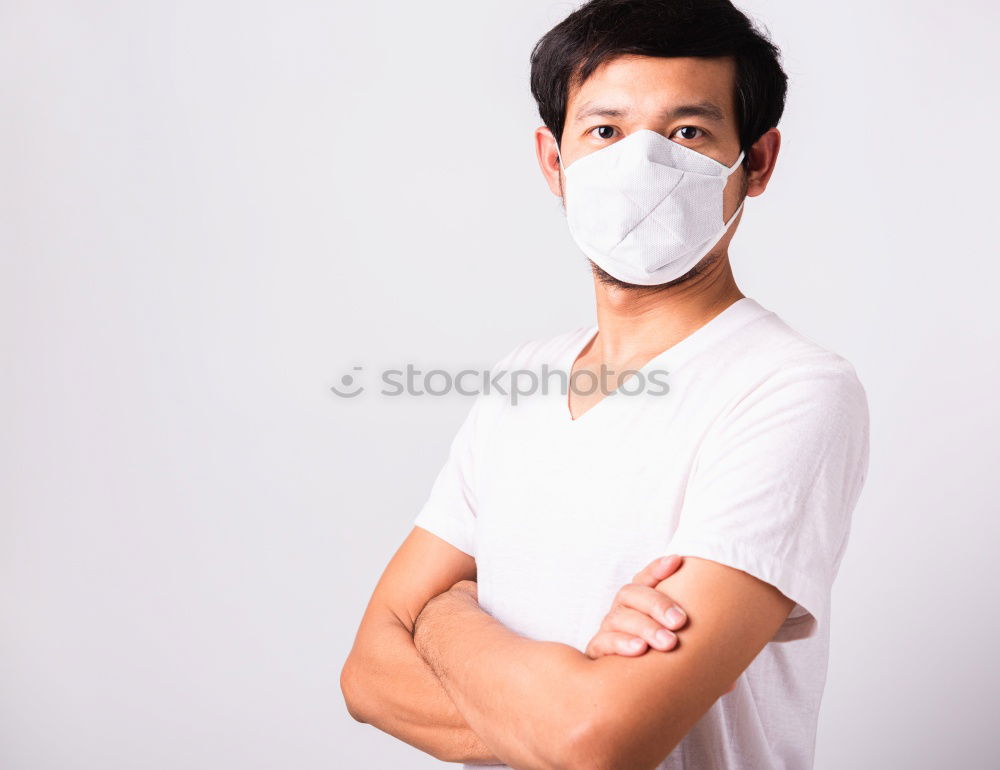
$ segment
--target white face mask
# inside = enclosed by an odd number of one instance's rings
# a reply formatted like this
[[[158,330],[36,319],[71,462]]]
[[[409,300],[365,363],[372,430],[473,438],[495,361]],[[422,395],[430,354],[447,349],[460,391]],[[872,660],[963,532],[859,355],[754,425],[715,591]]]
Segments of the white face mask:
[[[723,189],[744,158],[743,152],[730,168],[650,129],[640,129],[608,146],[577,159],[562,170],[565,177],[564,198],[569,229],[574,240],[587,257],[612,276],[624,282],[641,285],[660,285],[680,277],[697,264],[723,236],[744,206],[742,202],[728,221],[723,220]]]

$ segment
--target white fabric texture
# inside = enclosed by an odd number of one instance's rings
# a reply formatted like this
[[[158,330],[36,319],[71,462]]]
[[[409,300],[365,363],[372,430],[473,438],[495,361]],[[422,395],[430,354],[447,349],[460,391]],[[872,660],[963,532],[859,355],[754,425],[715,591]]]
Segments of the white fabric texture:
[[[778,315],[745,296],[642,368],[643,377],[666,371],[667,393],[651,388],[636,395],[614,392],[573,421],[561,384],[551,377],[549,392],[513,399],[498,392],[479,396],[453,442],[447,460],[414,523],[477,558],[480,606],[514,631],[534,639],[556,641],[584,650],[621,586],[652,559],[673,552],[710,559],[745,571],[775,586],[796,603],[785,624],[740,677],[735,690],[719,699],[657,769],[811,769],[818,713],[827,671],[831,588],[847,543],[852,515],[868,470],[869,419],[866,393],[850,362],[791,329]],[[521,345],[497,364],[496,370],[568,369],[598,329],[592,327]]]

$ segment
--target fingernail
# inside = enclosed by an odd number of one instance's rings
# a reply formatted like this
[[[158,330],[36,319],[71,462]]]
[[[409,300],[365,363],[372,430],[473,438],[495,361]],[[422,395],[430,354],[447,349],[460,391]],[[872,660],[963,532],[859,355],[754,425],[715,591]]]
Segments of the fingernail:
[[[643,640],[637,638],[633,638],[627,643],[627,647],[631,650],[636,651],[640,649],[643,645]]]
[[[669,556],[665,556],[660,559],[661,564],[666,565],[670,563],[673,560],[674,556],[672,555],[667,555]]]
[[[662,646],[666,646],[674,640],[674,634],[665,629],[661,629],[656,632],[654,639]]]
[[[665,614],[665,619],[670,626],[680,626],[685,620],[685,614],[678,608],[672,606]]]

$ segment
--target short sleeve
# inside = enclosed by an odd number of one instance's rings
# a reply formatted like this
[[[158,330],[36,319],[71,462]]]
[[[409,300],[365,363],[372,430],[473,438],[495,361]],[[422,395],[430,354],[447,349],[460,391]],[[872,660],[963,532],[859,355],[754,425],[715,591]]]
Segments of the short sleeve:
[[[771,584],[796,603],[773,641],[788,641],[813,635],[828,622],[831,587],[847,542],[853,511],[867,475],[869,452],[869,414],[866,394],[849,362],[789,365],[770,374],[715,422],[702,443],[685,496],[679,523],[667,552],[706,558],[741,570]]]
[[[414,520],[414,524],[436,535],[467,554],[475,556],[474,542],[476,515],[476,502],[473,479],[476,427],[482,407],[483,396],[478,396],[453,439],[446,459],[434,482],[429,496]]]

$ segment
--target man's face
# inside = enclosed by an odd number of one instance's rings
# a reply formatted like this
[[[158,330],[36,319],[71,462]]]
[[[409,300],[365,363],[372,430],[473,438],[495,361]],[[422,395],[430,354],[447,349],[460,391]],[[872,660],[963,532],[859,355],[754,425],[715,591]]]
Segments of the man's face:
[[[583,156],[608,146],[639,129],[649,129],[730,167],[737,160],[740,149],[734,92],[735,66],[732,58],[667,58],[623,55],[602,65],[578,88],[570,92],[560,148],[564,167]],[[742,169],[730,175],[724,194],[724,217],[726,221],[735,211],[743,195],[745,176]],[[564,181],[560,172],[560,187]]]

